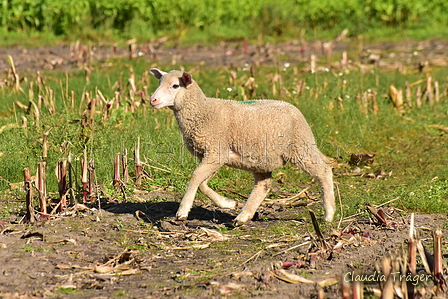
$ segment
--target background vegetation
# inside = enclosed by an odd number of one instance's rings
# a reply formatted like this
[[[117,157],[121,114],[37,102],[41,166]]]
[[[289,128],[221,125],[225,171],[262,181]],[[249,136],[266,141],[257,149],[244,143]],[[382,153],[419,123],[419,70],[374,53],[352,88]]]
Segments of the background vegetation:
[[[73,1],[67,0],[2,0],[0,4],[1,35],[4,43],[15,42],[24,37],[38,37],[42,41],[48,42],[54,38],[101,40],[111,42],[121,39],[137,38],[142,41],[165,36],[176,42],[215,42],[223,39],[257,38],[284,39],[294,37],[306,37],[310,38],[335,36],[344,29],[348,29],[350,35],[357,36],[361,34],[368,37],[399,37],[408,36],[413,38],[438,37],[446,37],[448,30],[448,2],[441,0],[342,0],[338,1],[324,0],[193,0],[181,1],[149,0],[100,0],[96,1],[88,0]]]

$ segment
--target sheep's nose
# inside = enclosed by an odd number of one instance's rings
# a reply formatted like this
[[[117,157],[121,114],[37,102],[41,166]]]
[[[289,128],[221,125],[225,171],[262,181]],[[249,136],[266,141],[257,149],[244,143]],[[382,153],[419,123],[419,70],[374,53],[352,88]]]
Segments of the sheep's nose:
[[[157,98],[153,97],[150,98],[150,103],[153,104],[156,102],[157,102]]]

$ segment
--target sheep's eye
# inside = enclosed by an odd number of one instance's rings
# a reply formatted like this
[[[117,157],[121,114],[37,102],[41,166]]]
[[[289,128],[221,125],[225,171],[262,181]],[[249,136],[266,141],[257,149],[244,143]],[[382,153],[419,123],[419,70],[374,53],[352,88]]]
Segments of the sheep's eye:
[[[171,87],[174,89],[177,89],[181,86],[179,84],[175,84]]]

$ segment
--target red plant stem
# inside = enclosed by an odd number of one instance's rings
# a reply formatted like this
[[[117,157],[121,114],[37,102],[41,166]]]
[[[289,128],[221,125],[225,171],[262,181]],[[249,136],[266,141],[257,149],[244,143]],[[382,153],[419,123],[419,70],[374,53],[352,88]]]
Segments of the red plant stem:
[[[342,57],[341,62],[342,66],[348,66],[348,56],[346,51],[343,51],[342,53]]]
[[[95,180],[95,172],[94,161],[95,160],[91,159],[88,169],[89,177],[88,185],[89,191],[89,200],[92,201],[93,201],[93,189],[95,185],[94,178]]]
[[[409,235],[408,249],[409,253],[409,269],[411,273],[411,274],[416,275],[416,255],[417,251],[416,242],[414,238],[414,213],[412,213],[411,216],[410,226]]]
[[[82,186],[83,202],[87,202],[87,198],[88,190],[87,192],[88,176],[87,156],[87,150],[86,148],[84,149],[83,158],[81,158],[81,180]]]
[[[59,211],[61,214],[67,205],[66,200],[66,172],[67,160],[65,159],[61,159],[58,163],[58,186],[60,198]]]
[[[69,153],[67,160],[67,165],[68,173],[67,175],[68,179],[67,194],[68,192],[70,203],[76,203],[76,199],[74,194],[73,183],[73,177],[72,160],[72,156],[70,152]],[[69,191],[71,192],[69,194],[68,191]]]
[[[440,229],[436,229],[433,234],[434,242],[434,276],[435,280],[442,291],[446,288],[446,282],[443,276],[443,270],[442,249],[442,232]]]
[[[343,299],[350,299],[350,282],[345,280],[343,276],[342,279],[340,287],[341,297]]]
[[[82,183],[82,190],[83,198],[83,202],[87,202],[87,196],[88,192],[87,183]]]
[[[244,38],[243,45],[243,50],[244,54],[247,54],[248,52],[248,42],[247,38]]]
[[[31,183],[31,178],[30,169],[25,167],[24,172],[24,187],[26,194],[26,214],[23,220],[24,223],[34,223],[35,219],[33,203],[33,195]]]
[[[352,297],[354,299],[362,299],[363,297],[363,286],[361,281],[354,281],[352,287],[353,292]]]

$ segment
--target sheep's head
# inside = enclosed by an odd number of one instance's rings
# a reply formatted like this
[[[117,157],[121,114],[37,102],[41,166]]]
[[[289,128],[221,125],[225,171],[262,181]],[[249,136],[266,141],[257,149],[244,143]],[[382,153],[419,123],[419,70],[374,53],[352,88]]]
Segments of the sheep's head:
[[[175,106],[175,102],[176,98],[181,98],[181,97],[185,91],[185,88],[190,85],[193,81],[191,75],[186,72],[176,71],[172,71],[167,73],[155,68],[153,68],[148,71],[159,80],[159,86],[153,94],[150,99],[150,103],[154,108],[159,109],[163,107],[171,107]]]

